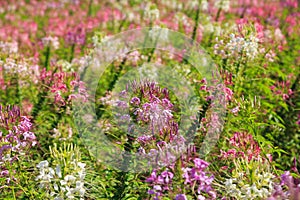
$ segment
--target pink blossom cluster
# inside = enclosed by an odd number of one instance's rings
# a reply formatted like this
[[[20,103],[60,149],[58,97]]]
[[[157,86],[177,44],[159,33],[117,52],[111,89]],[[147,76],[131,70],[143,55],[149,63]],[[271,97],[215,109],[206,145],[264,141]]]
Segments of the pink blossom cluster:
[[[291,88],[291,81],[289,80],[284,81],[277,82],[273,85],[270,88],[272,92],[276,95],[281,97],[284,100],[288,100],[294,93]],[[289,76],[292,78],[292,75]]]
[[[147,178],[146,181],[147,182],[151,184],[153,188],[147,192],[151,195],[155,195],[154,199],[159,200],[162,195],[163,197],[163,192],[170,190],[169,186],[172,184],[172,180],[174,176],[174,174],[173,173],[167,170],[164,171],[158,175],[156,170],[155,170],[151,173],[150,177]]]
[[[253,159],[257,159],[260,157],[261,149],[258,143],[256,142],[251,134],[243,132],[236,132],[229,140],[229,144],[232,148],[226,151],[221,150],[221,155],[220,155],[222,159],[230,159],[241,158],[248,159],[249,161]]]
[[[18,160],[22,157],[26,155],[26,153],[29,149],[37,144],[36,136],[32,131],[31,133],[32,126],[31,122],[26,116],[22,116],[18,107],[14,106],[8,106],[4,107],[0,104],[0,177],[6,177],[8,184],[10,180],[9,175],[9,171],[7,167],[11,165],[14,162]]]
[[[130,104],[132,108],[132,112],[136,117],[137,123],[149,126],[149,130],[152,136],[155,136],[167,134],[171,142],[175,135],[177,135],[178,128],[178,124],[174,121],[172,111],[173,113],[173,105],[169,99],[169,93],[166,88],[162,89],[154,82],[145,81],[139,84],[135,82],[132,83],[133,93],[138,96],[131,97]],[[138,138],[142,141],[147,135],[143,135]],[[120,106],[124,108],[123,104],[121,105],[119,101]]]
[[[87,91],[85,85],[82,81],[80,81],[78,76],[76,72],[69,73],[71,72],[64,72],[61,68],[58,72],[48,71],[44,68],[42,72],[41,73],[40,78],[45,84],[50,85],[50,91],[51,93],[54,97],[54,103],[59,106],[64,106],[68,103],[70,103],[72,99],[79,99],[83,101],[84,102],[86,102],[88,97]]]
[[[196,193],[197,199],[203,200],[207,198],[212,199],[216,199],[216,193],[212,187],[212,183],[215,177],[209,173],[207,169],[210,164],[199,158],[194,158],[190,157],[185,159],[181,160],[180,172],[176,171],[176,174],[181,174],[182,176],[179,180],[184,180],[185,191],[191,191],[195,189]],[[187,199],[186,194],[180,193],[184,190],[177,188],[176,182],[178,179],[178,177],[175,178],[174,171],[176,170],[175,166],[170,166],[160,173],[159,174],[157,169],[153,170],[150,176],[145,180],[151,185],[151,189],[148,192],[149,194],[154,196],[154,199],[160,200],[165,196],[170,197],[171,194],[177,194],[174,199],[178,200]],[[189,162],[192,161],[192,163]]]
[[[186,186],[191,188],[193,187],[197,187],[197,194],[198,194],[197,198],[201,200],[206,198],[202,194],[205,193],[209,195],[211,200],[212,199],[216,199],[216,194],[213,190],[212,186],[211,186],[214,179],[214,175],[211,175],[207,172],[206,171],[209,165],[209,163],[199,158],[195,158],[193,159],[194,163],[194,167],[188,167],[182,168],[183,174],[183,176],[185,180],[185,184]]]

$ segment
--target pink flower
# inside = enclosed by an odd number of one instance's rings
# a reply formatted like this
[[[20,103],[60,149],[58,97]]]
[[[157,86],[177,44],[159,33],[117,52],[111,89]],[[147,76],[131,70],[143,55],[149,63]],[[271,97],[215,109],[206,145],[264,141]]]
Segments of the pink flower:
[[[226,100],[229,101],[232,99],[233,93],[231,89],[226,87],[225,86],[225,90],[224,93],[225,91]]]

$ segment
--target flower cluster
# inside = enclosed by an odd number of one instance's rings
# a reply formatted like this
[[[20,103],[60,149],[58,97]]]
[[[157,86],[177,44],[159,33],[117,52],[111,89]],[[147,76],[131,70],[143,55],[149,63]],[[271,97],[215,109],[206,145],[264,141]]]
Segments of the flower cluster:
[[[55,104],[59,106],[64,106],[68,103],[73,99],[77,99],[82,101],[84,102],[87,100],[88,96],[85,85],[81,80],[80,82],[78,75],[74,72],[71,73],[62,71],[62,69],[58,72],[53,73],[52,71],[48,71],[44,68],[40,76],[42,81],[47,84],[50,85],[50,90],[54,99]]]
[[[167,170],[163,171],[161,174],[157,175],[157,171],[155,170],[151,173],[150,178],[149,176],[146,180],[146,182],[152,183],[151,184],[153,188],[147,192],[150,193],[148,194],[155,195],[155,199],[159,200],[159,197],[163,195],[163,192],[170,190],[169,186],[172,184],[172,180],[174,176],[175,175],[171,172]]]
[[[273,84],[270,88],[274,95],[281,97],[284,100],[288,100],[292,95],[293,97],[294,92],[291,88],[291,84],[290,80],[287,80],[285,81],[276,82],[274,85]],[[292,76],[289,77],[292,78]]]
[[[18,43],[14,41],[12,42],[6,42],[0,41],[0,46],[1,52],[6,53],[4,54],[8,54],[17,53],[18,51]]]
[[[33,80],[36,79],[36,78],[38,74],[37,65],[36,65],[29,60],[23,59],[18,59],[6,58],[5,61],[1,61],[0,59],[0,64],[2,64],[4,69],[6,73],[16,76],[16,75],[20,78],[18,79],[23,79],[31,77],[33,77]]]
[[[211,175],[207,172],[206,171],[209,165],[207,162],[199,158],[194,158],[194,166],[192,167],[182,167],[184,182],[187,188],[197,188],[197,198],[201,200],[205,198],[204,194],[208,194],[210,196],[209,199],[214,199],[216,198],[216,194],[213,190],[212,186],[211,186],[214,179],[214,175]]]
[[[59,42],[57,37],[53,37],[50,36],[42,38],[42,44],[47,47],[51,47],[50,46],[54,49],[58,49],[59,47]]]
[[[214,46],[215,52],[216,54],[220,54],[223,58],[240,58],[245,57],[251,60],[255,58],[256,58],[259,53],[259,40],[256,36],[252,35],[248,36],[250,37],[248,38],[237,36],[233,33],[231,34],[230,35],[230,40],[226,43],[222,40],[218,41],[218,38],[217,40],[219,43]]]
[[[230,0],[215,0],[214,5],[216,8],[226,11],[229,11],[230,7]]]
[[[226,196],[235,198],[240,199],[265,199],[271,195],[274,190],[275,185],[275,177],[270,170],[270,166],[265,163],[261,160],[254,160],[249,162],[245,160],[241,159],[234,160],[235,167],[231,174],[231,178],[227,178],[222,184],[224,187],[224,191],[226,191]]]
[[[151,136],[157,136],[162,135],[168,133],[168,137],[172,141],[173,137],[177,134],[178,128],[178,124],[174,121],[172,112],[173,106],[169,98],[169,93],[166,88],[162,89],[154,82],[145,81],[138,84],[135,82],[132,84],[133,92],[135,96],[130,99],[129,106],[126,101],[122,100],[122,96],[119,100],[114,101],[117,108],[127,109],[131,105],[131,112],[135,117],[136,123],[143,126],[147,126],[147,129],[144,129],[143,135],[139,137],[140,139]],[[122,116],[118,111],[119,118],[121,122],[125,120],[130,121],[130,116],[125,113]],[[123,91],[120,95],[125,94],[126,98],[128,96],[127,91]]]
[[[280,183],[277,183],[274,188],[272,195],[266,200],[288,199],[293,199],[291,200],[298,199],[300,196],[300,182],[298,177],[298,179],[293,177],[289,171],[285,171],[281,176],[280,179]]]
[[[230,158],[232,159],[239,158],[243,158],[249,160],[256,159],[260,158],[261,149],[258,144],[254,139],[252,135],[244,132],[236,132],[229,140],[229,145],[233,147],[233,148],[226,151],[227,152],[221,150],[221,158],[226,159]]]
[[[139,141],[140,146],[138,150],[140,157],[139,159],[146,159],[148,163],[148,165],[151,165],[155,167],[163,167],[173,165],[181,154],[186,151],[187,147],[185,143],[186,141],[183,136],[178,136],[174,137],[172,142],[159,141],[157,142],[155,137],[151,136],[150,137],[144,136],[142,136],[137,139],[138,143]],[[157,145],[153,146],[152,146],[153,143]]]
[[[79,26],[75,28],[76,29],[71,30],[66,34],[65,39],[66,43],[70,44],[71,45],[77,44],[78,45],[83,45],[85,44],[86,36],[86,30],[83,28]]]
[[[172,105],[169,100],[165,98],[161,100],[157,98],[154,96],[148,103],[144,103],[141,107],[142,108],[137,108],[134,113],[139,121],[145,122],[150,124],[150,130],[154,133],[155,129],[158,128],[157,132],[158,132],[162,131],[163,127],[167,126],[170,122],[171,121],[173,116],[171,112]],[[139,101],[138,97],[134,97],[131,101],[131,103],[136,105]]]
[[[144,17],[145,19],[150,21],[151,22],[155,21],[155,20],[159,19],[159,14],[160,14],[158,9],[154,6],[156,5],[148,4],[145,6]]]
[[[13,162],[18,161],[22,157],[26,156],[26,154],[29,149],[37,144],[36,135],[31,131],[32,125],[29,119],[25,116],[21,116],[20,109],[16,106],[12,106],[3,107],[0,104],[0,173],[0,177],[2,176],[7,177],[9,173],[8,168]],[[9,181],[9,178],[6,180]]]
[[[175,174],[182,174],[182,177],[176,177],[176,180],[173,171],[174,173],[175,167],[170,166],[160,173],[159,174],[157,169],[153,170],[151,174],[146,180],[151,186],[151,189],[147,192],[155,197],[153,198],[158,200],[165,196],[170,195],[174,195],[175,199],[179,200],[183,199],[187,199],[186,194],[178,194],[178,191],[187,191],[196,190],[195,195],[198,199],[202,200],[207,198],[212,199],[216,199],[216,193],[212,187],[212,183],[214,178],[207,170],[209,163],[199,158],[193,158],[183,159],[181,165],[180,171]],[[184,190],[177,188],[177,180],[184,180]],[[189,163],[189,159],[193,161],[193,165]],[[174,193],[177,194],[175,197]]]
[[[78,155],[78,150],[76,146],[65,145],[63,149],[57,150],[56,146],[51,150],[51,155],[54,160],[51,164],[56,167],[50,167],[49,162],[46,160],[42,161],[36,166],[40,173],[36,176],[35,180],[39,182],[39,187],[44,189],[49,197],[53,198],[56,200],[71,199],[78,198],[83,200],[86,190],[84,186],[85,182],[84,181],[86,174],[85,163],[79,162],[80,158]]]
[[[160,88],[157,82],[143,81],[139,83],[133,81],[131,89],[128,85],[127,90],[121,91],[116,100],[111,99],[110,95],[106,98],[101,98],[102,103],[115,106],[116,112],[115,116],[119,127],[124,127],[130,134],[135,136],[134,142],[137,146],[139,158],[143,160],[147,160],[148,164],[158,166],[167,166],[175,162],[177,157],[185,150],[186,146],[184,137],[178,134],[178,124],[174,118],[173,113],[174,106],[171,102],[167,88]],[[134,94],[129,98],[129,92]]]

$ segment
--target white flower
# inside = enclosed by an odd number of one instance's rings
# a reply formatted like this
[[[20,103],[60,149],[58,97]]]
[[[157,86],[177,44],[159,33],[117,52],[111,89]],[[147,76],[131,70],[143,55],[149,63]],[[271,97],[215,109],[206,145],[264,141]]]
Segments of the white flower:
[[[58,189],[59,189],[57,184],[55,182],[53,186],[54,188],[54,190],[58,191]]]
[[[12,42],[4,42],[0,41],[0,48],[2,52],[9,54],[13,53],[17,53],[18,51],[18,43],[14,41]]]
[[[55,49],[58,49],[59,47],[59,42],[57,37],[53,37],[50,36],[42,38],[42,42],[44,46],[51,46]]]
[[[79,192],[80,196],[84,196],[85,191],[84,186],[84,182],[80,181],[76,181],[76,190]]]
[[[279,28],[276,28],[274,33],[275,39],[275,40],[280,42],[285,40],[285,36],[284,36]]]
[[[208,10],[208,4],[207,0],[202,0],[201,3],[201,9],[204,11]]]
[[[81,162],[78,162],[77,164],[83,171],[85,168],[86,164]]]
[[[258,52],[258,40],[259,42],[258,38],[254,37],[255,36],[250,36],[250,39],[247,41],[245,43],[243,47],[245,52],[246,52],[246,56],[250,58],[251,59],[255,58],[257,56]]]
[[[244,55],[248,58],[252,60],[253,59],[259,54],[258,47],[258,45],[259,39],[252,35],[247,39],[237,36],[236,35],[232,33],[231,35],[230,33],[230,41],[225,45],[225,49],[226,49],[229,57],[240,57],[244,52]]]
[[[99,43],[99,39],[98,35],[93,35],[92,40],[92,41],[94,47],[98,46],[100,42]]]
[[[230,0],[215,0],[214,6],[219,9],[221,9],[225,11],[229,11],[230,7]]]
[[[49,166],[49,162],[46,160],[42,161],[37,165],[37,168],[44,168]]]
[[[68,199],[74,199],[75,198],[73,194],[75,193],[75,189],[71,188],[67,186],[66,187],[66,191],[67,191],[66,195]]]
[[[50,183],[51,181],[51,179],[53,179],[55,174],[53,169],[50,167],[46,167],[48,166],[48,162],[44,162],[43,161],[36,167],[38,167],[40,168],[40,172],[38,176],[34,179],[36,180],[40,180],[40,184],[39,187],[43,188],[46,183]]]
[[[30,73],[29,67],[27,62],[23,61],[16,62],[16,60],[9,58],[7,58],[5,64],[3,66],[5,70],[11,73],[18,73],[23,76],[29,75],[30,74],[29,71]]]
[[[79,171],[78,174],[80,180],[84,180],[86,173],[83,171]]]
[[[167,41],[168,39],[168,29],[157,27],[159,26],[157,26],[153,27],[149,32],[149,35],[152,40],[157,41],[155,40],[162,41]]]
[[[61,169],[60,165],[58,165],[56,166],[56,170],[55,170],[57,175],[58,175],[59,178],[63,177],[62,176]]]
[[[207,23],[204,27],[204,32],[209,33],[213,33],[214,31],[214,27],[211,23]]]
[[[198,195],[197,200],[205,200],[206,198],[204,196],[200,195]]]
[[[72,175],[66,175],[64,178],[65,181],[68,182],[75,182],[76,178]]]
[[[63,71],[74,71],[72,64],[65,60],[60,60],[56,63],[62,67]]]
[[[155,20],[159,19],[160,14],[158,9],[154,8],[151,8],[151,4],[148,4],[144,10],[144,15],[145,19],[147,19],[151,21],[155,21]]]

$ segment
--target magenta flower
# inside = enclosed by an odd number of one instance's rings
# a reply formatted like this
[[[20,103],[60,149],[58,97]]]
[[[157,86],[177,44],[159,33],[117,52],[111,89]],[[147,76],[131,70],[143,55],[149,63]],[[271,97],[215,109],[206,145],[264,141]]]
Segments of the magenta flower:
[[[158,178],[159,182],[161,182],[163,184],[169,184],[172,180],[174,176],[172,172],[167,171],[163,171],[165,172],[162,172],[160,176]]]
[[[209,165],[210,164],[205,161],[199,158],[195,158],[194,161],[195,167],[200,168],[198,169],[202,170],[206,169]]]

